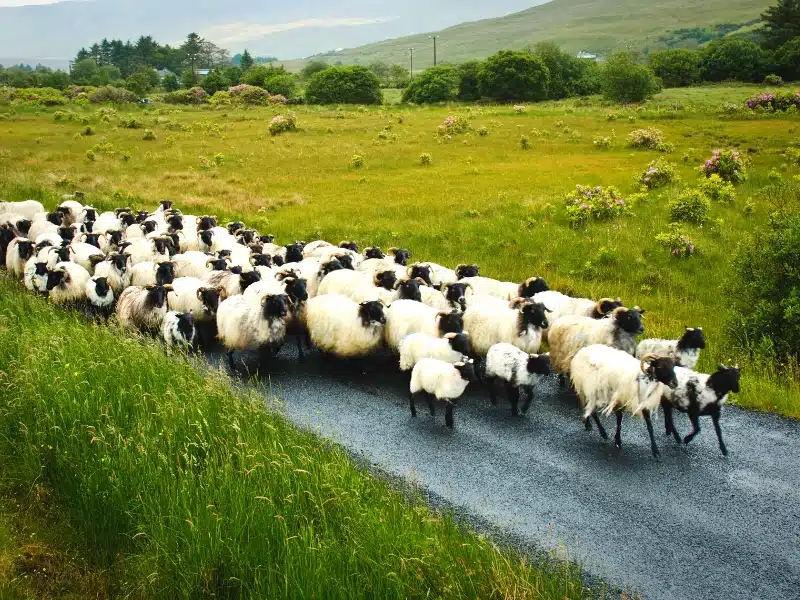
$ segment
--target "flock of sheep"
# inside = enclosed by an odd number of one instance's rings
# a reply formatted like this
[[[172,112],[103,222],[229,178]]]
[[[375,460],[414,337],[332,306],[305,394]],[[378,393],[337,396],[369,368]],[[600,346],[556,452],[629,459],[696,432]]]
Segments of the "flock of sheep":
[[[415,399],[424,395],[433,415],[435,399],[446,404],[446,425],[453,427],[453,410],[468,384],[482,378],[495,405],[497,380],[504,383],[514,416],[528,410],[536,384],[553,370],[564,380],[569,377],[581,403],[586,430],[594,420],[603,438],[608,438],[597,413],[617,414],[616,445],[621,446],[620,433],[623,413],[642,416],[647,426],[654,455],[658,456],[651,419],[652,412],[663,406],[667,434],[687,444],[699,431],[699,416],[711,415],[722,453],[727,454],[719,424],[720,410],[730,392],[739,392],[739,368],[720,366],[711,376],[692,371],[706,342],[701,328],[687,328],[679,340],[646,339],[638,343],[644,310],[624,307],[620,299],[591,300],[571,297],[552,290],[537,276],[518,284],[479,276],[477,265],[460,265],[454,270],[427,261],[408,265],[409,251],[392,247],[387,258],[379,248],[358,249],[356,243],[297,242],[283,246],[236,221],[220,228],[215,217],[184,215],[166,200],[152,213],[124,208],[98,214],[79,193],[65,196],[55,212],[47,212],[38,201],[0,202],[0,263],[32,292],[48,294],[53,304],[81,307],[102,318],[115,312],[120,325],[145,332],[159,332],[167,347],[202,348],[217,339],[226,349],[231,370],[236,368],[234,351],[258,350],[261,363],[275,356],[289,334],[295,336],[301,359],[304,344],[342,358],[367,356],[386,346],[399,357],[400,370],[410,373],[410,411],[416,417]],[[673,408],[688,414],[693,430],[682,441],[672,421]],[[550,353],[538,354],[544,340]]]

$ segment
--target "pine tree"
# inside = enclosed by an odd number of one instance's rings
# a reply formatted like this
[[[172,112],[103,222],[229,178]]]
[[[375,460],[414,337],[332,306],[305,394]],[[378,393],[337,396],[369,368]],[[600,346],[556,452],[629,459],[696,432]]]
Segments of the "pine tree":
[[[254,60],[246,48],[241,57],[241,67],[243,72],[245,72],[253,66]]]
[[[190,74],[183,78],[184,84],[188,83],[187,88],[195,85],[197,80],[195,66],[202,48],[202,38],[196,33],[192,32],[187,37],[187,41],[180,47],[185,56],[190,68]]]
[[[761,16],[765,24],[763,32],[765,43],[768,47],[775,48],[796,37],[800,37],[800,0],[778,0],[777,4],[767,9]]]

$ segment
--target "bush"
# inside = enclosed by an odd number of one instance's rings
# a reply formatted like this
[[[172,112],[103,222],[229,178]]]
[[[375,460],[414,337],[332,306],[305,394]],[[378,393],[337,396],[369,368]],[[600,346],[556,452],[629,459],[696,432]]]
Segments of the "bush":
[[[775,86],[779,87],[784,85],[783,79],[778,75],[774,74],[770,74],[765,77],[763,84],[770,86]]]
[[[722,180],[734,183],[740,183],[746,180],[746,161],[739,151],[732,150],[714,150],[712,157],[705,161],[704,165],[700,167],[701,172],[707,177],[717,174]]]
[[[59,106],[67,104],[67,98],[58,90],[51,88],[14,88],[8,87],[6,94],[8,99],[8,103],[19,105],[42,106]]]
[[[230,92],[226,90],[224,91],[219,91],[215,92],[211,98],[209,99],[209,103],[216,106],[226,106],[232,104],[233,100]]]
[[[282,96],[288,98],[294,97],[296,90],[296,78],[294,74],[288,72],[282,67],[268,69],[264,79],[263,87],[274,96]]]
[[[201,80],[200,85],[209,96],[213,96],[216,92],[227,89],[232,84],[219,68],[209,72],[209,74]]]
[[[566,208],[567,219],[572,226],[586,224],[590,219],[601,220],[609,220],[622,215],[628,211],[628,206],[617,189],[612,186],[604,188],[600,186],[593,187],[577,185],[575,191],[567,195],[564,200]]]
[[[756,82],[761,81],[764,75],[765,58],[762,49],[752,41],[733,37],[713,41],[702,53],[702,70],[704,79],[711,81],[736,80],[746,82]]]
[[[309,82],[306,91],[306,101],[313,104],[381,104],[383,100],[379,79],[370,71],[364,67],[358,66],[336,66],[324,70],[315,74]]]
[[[669,203],[669,212],[671,221],[681,221],[698,224],[702,224],[707,220],[710,209],[710,200],[698,189],[686,189],[680,195]]]
[[[134,129],[138,129],[143,127],[142,123],[134,117],[129,118],[122,118],[119,123],[122,128]]]
[[[266,106],[267,105],[283,105],[287,104],[287,97],[280,95],[272,95],[266,90],[262,88],[245,84],[241,84],[230,88],[228,91],[232,100],[248,105]]]
[[[428,69],[415,77],[404,91],[402,97],[402,102],[410,102],[418,104],[440,102],[453,100],[458,96],[460,79],[458,72],[453,66],[439,66]]]
[[[534,49],[535,55],[539,57],[547,67],[550,77],[548,92],[548,97],[552,99],[561,99],[580,94],[584,91],[581,87],[580,82],[586,69],[586,63],[572,55],[563,51],[553,42],[539,42]]]
[[[168,92],[179,90],[180,84],[175,74],[169,73],[162,78],[161,84],[164,89]]]
[[[121,88],[110,86],[105,86],[96,89],[90,93],[88,97],[90,102],[95,103],[135,103],[137,99],[136,94],[131,91]]]
[[[774,60],[777,71],[786,79],[792,81],[800,80],[800,35],[782,45],[775,53]]]
[[[534,101],[543,100],[547,98],[550,75],[546,65],[540,58],[526,53],[503,50],[489,57],[480,67],[478,71],[478,85],[481,96],[499,100],[511,101],[516,100],[530,100]]]
[[[728,328],[730,336],[739,342],[743,347],[764,348],[779,358],[800,357],[800,270],[796,269],[800,261],[800,214],[791,214],[771,219],[770,225],[757,231],[751,239],[740,244],[733,259],[731,276],[728,285],[728,294],[732,301],[731,317]]]
[[[676,48],[655,52],[649,55],[648,62],[654,74],[662,80],[664,86],[669,88],[689,86],[701,82],[701,56],[699,52],[685,48]]]
[[[142,139],[145,141],[154,141],[158,138],[157,137],[153,131],[149,129],[145,129]]]
[[[646,66],[637,63],[632,52],[617,52],[609,57],[603,68],[603,92],[606,97],[617,102],[639,102],[643,101],[659,92],[661,87],[653,72]]]
[[[285,132],[296,131],[297,127],[297,122],[296,115],[290,112],[285,115],[277,115],[269,122],[269,131],[272,136],[275,136]]]
[[[637,177],[637,182],[649,190],[664,186],[680,180],[680,177],[677,171],[677,166],[669,162],[662,158],[660,158],[651,162],[646,170]]]
[[[708,177],[701,180],[698,186],[701,192],[712,201],[729,204],[735,201],[736,194],[734,186],[729,182],[724,181],[718,174],[713,174]]]
[[[594,136],[593,141],[593,145],[598,148],[603,149],[607,149],[611,147],[613,140],[613,138],[609,136],[602,136],[598,134]]]
[[[654,128],[640,128],[630,132],[627,138],[629,146],[635,148],[656,150],[664,152],[671,152],[673,148],[671,144],[669,144],[664,141],[662,132],[658,129]]]
[[[420,164],[424,166],[433,164],[432,163],[432,155],[428,153],[422,153],[420,156]]]
[[[452,115],[448,115],[445,119],[443,124],[438,127],[437,131],[437,135],[441,136],[456,135],[464,133],[469,130],[469,123],[467,119],[459,115],[456,116]]]
[[[680,225],[676,223],[670,223],[666,232],[659,233],[655,237],[656,241],[667,249],[673,257],[679,258],[692,256],[697,250],[693,240],[691,240]]]
[[[745,105],[752,110],[760,109],[771,110],[788,110],[792,107],[800,108],[800,92],[796,93],[782,93],[776,94],[769,92],[763,92],[746,100]]]
[[[360,154],[354,154],[350,160],[350,167],[354,169],[360,169],[365,163],[365,157]]]
[[[457,68],[459,79],[458,99],[465,101],[475,101],[480,99],[480,94],[478,82],[478,72],[482,61],[473,60],[460,64]]]
[[[163,98],[164,103],[176,104],[202,104],[208,101],[208,94],[200,87],[194,87],[187,90],[181,90],[165,94]]]

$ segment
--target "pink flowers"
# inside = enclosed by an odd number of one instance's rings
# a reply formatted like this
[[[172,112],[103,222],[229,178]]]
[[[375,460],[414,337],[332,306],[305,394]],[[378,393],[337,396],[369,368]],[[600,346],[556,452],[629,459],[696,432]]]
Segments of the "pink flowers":
[[[439,136],[452,136],[466,132],[469,128],[469,124],[466,118],[459,116],[450,115],[445,118],[443,125],[438,125],[437,132]]]
[[[574,226],[587,223],[590,219],[601,220],[608,220],[623,214],[628,210],[626,203],[621,197],[617,189],[611,186],[604,188],[600,186],[591,187],[578,185],[575,191],[565,197],[567,220]]]
[[[772,110],[781,111],[790,109],[793,106],[800,110],[800,92],[793,93],[781,93],[777,94],[764,92],[756,96],[749,98],[745,102],[746,107],[752,110],[760,109],[769,111]]]
[[[724,150],[722,151],[717,149],[713,151],[712,157],[706,161],[700,170],[706,177],[716,174],[724,181],[729,181],[733,183],[740,183],[746,180],[746,162],[738,150]]]

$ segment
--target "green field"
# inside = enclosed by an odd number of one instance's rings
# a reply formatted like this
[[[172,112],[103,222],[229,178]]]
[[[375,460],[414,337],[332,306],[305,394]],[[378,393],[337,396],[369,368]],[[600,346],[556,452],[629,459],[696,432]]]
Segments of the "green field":
[[[541,41],[554,41],[563,49],[570,52],[585,51],[602,54],[618,49],[630,48],[635,50],[658,49],[662,47],[659,37],[672,30],[728,24],[743,24],[758,18],[767,7],[773,4],[772,0],[690,0],[662,0],[656,3],[637,0],[554,0],[548,3],[503,17],[460,24],[438,32],[438,62],[458,63],[477,58],[483,58],[502,49],[521,49]],[[432,43],[429,32],[380,42],[325,55],[325,60],[347,64],[367,64],[376,60],[407,65],[409,61],[409,48],[414,48],[414,71],[422,70],[433,65]],[[287,68],[298,71],[306,61],[285,61]]]

